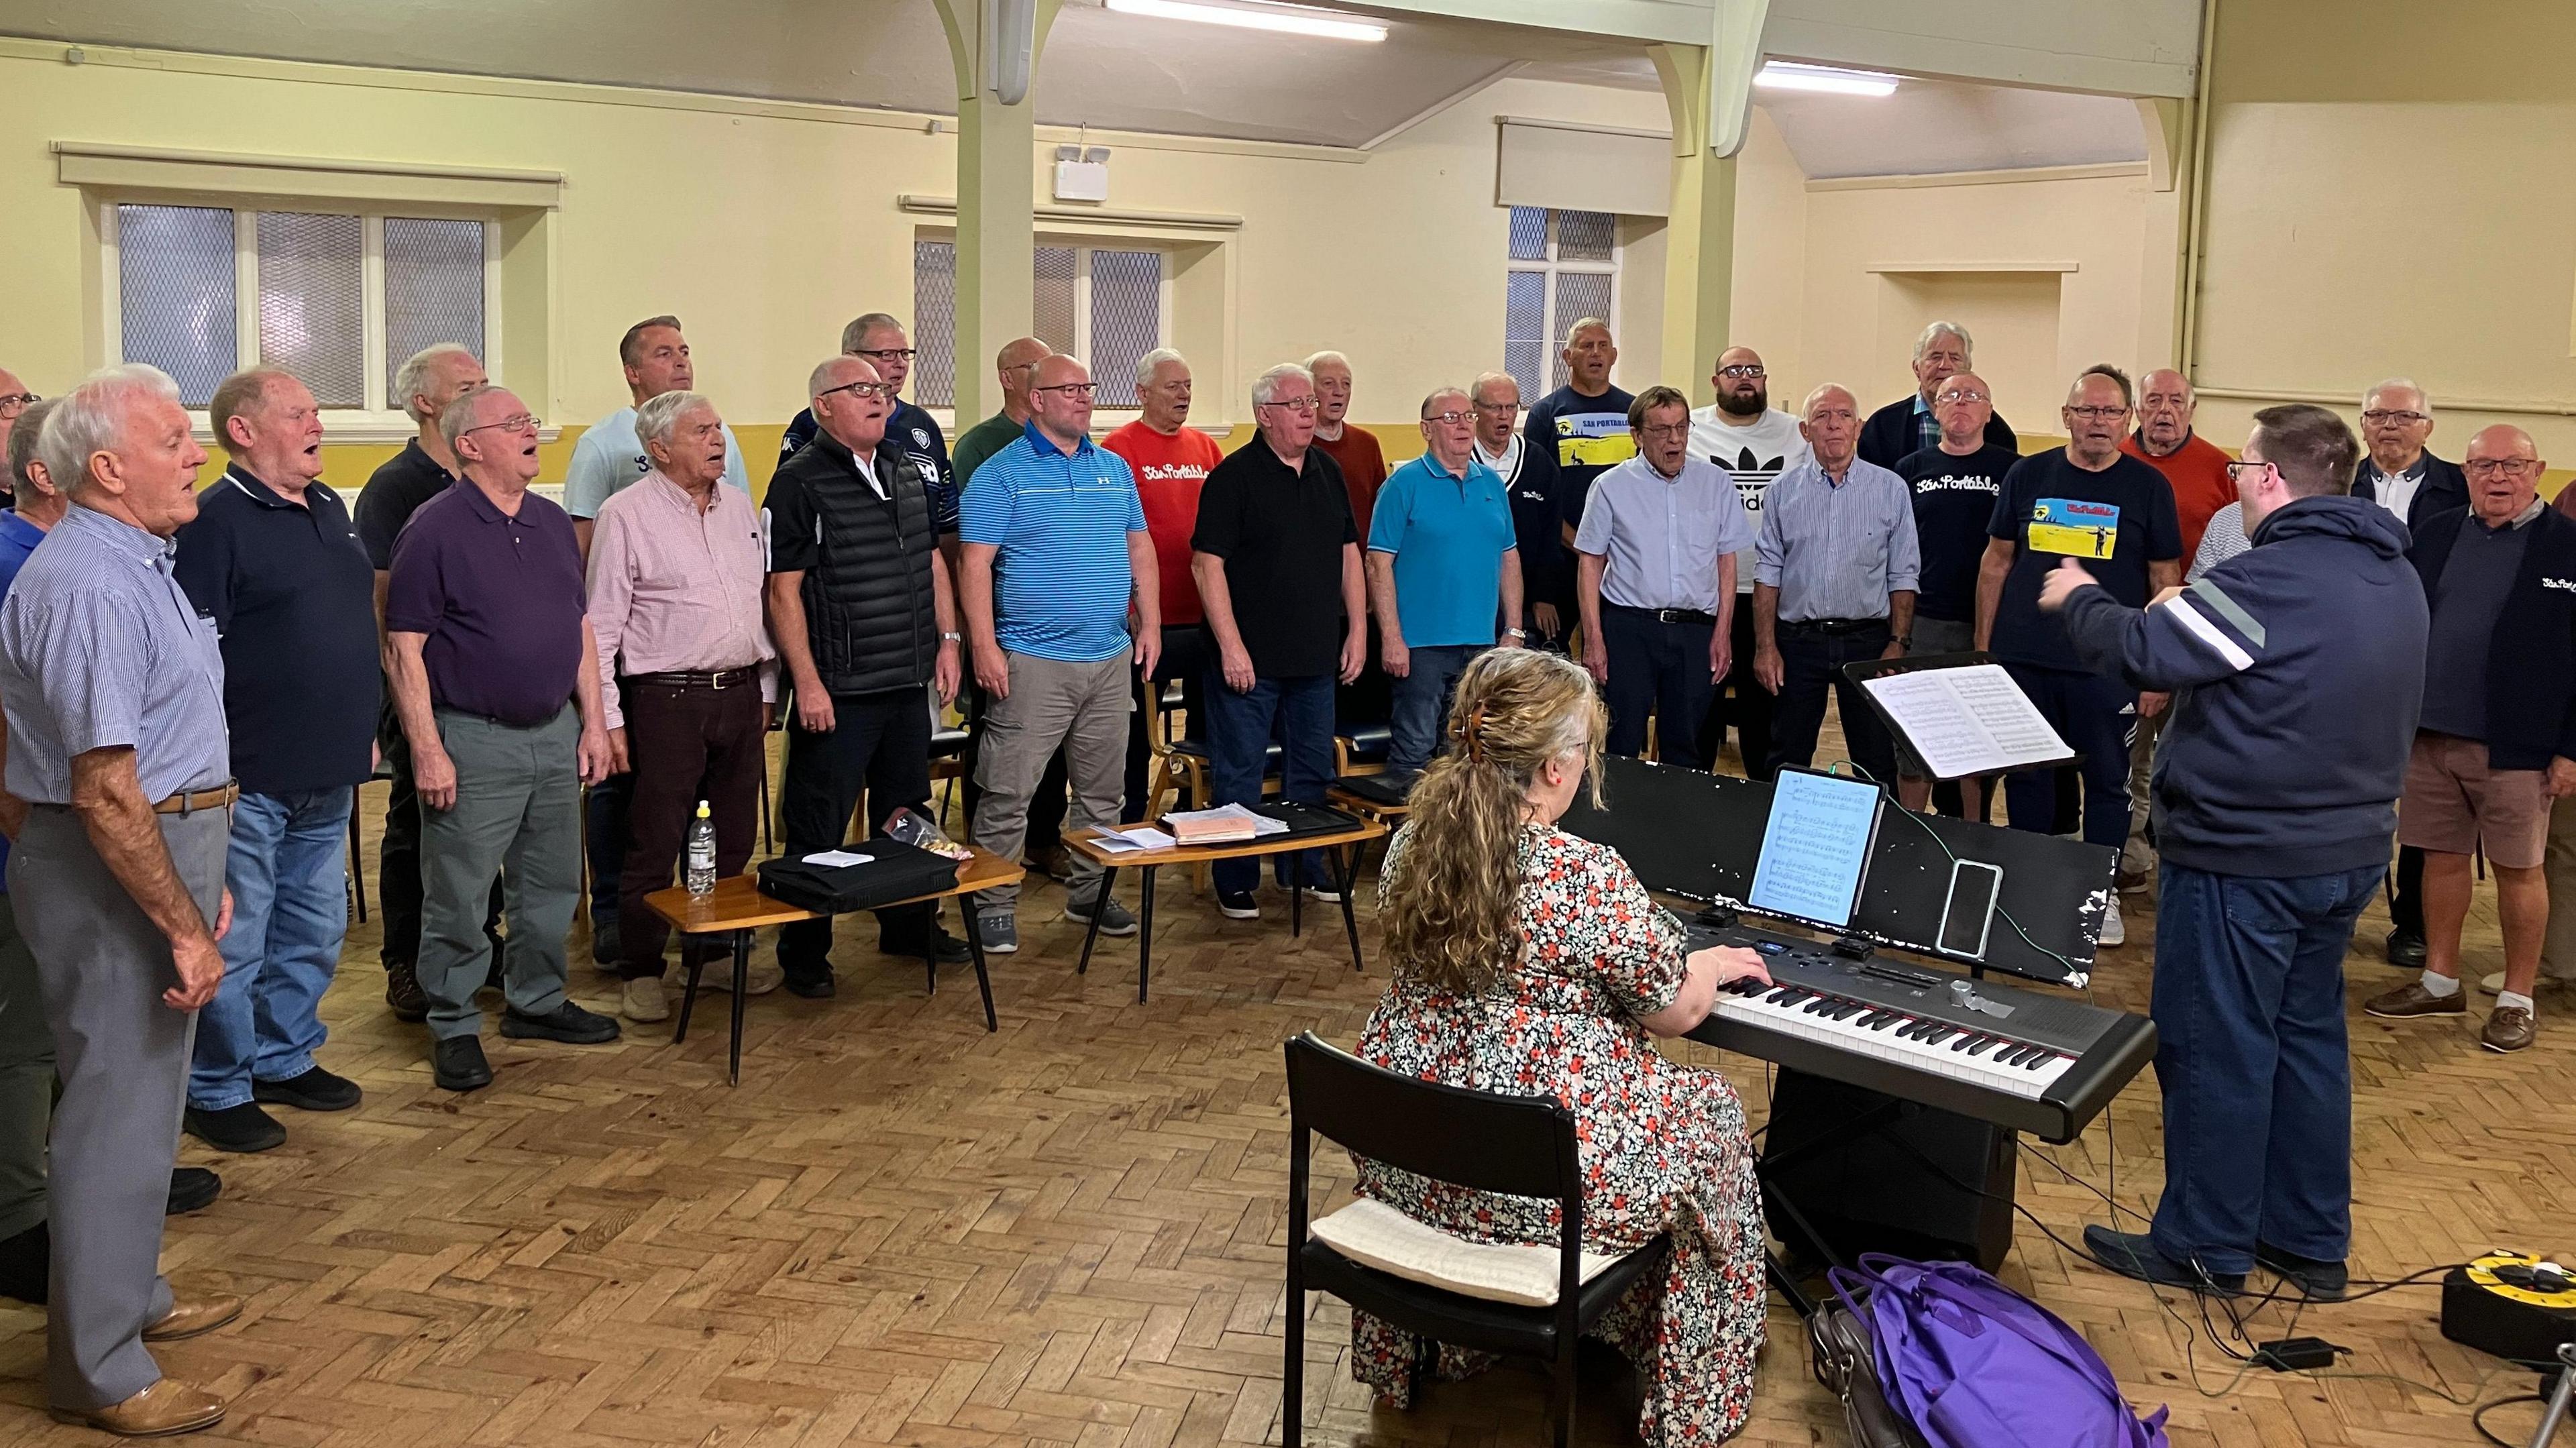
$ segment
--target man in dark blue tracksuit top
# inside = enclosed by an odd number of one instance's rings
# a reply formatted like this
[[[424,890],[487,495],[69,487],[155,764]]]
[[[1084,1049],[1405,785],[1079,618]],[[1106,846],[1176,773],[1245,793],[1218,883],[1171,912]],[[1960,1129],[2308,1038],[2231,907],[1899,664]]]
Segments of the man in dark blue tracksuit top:
[[[2111,1271],[2172,1285],[2234,1290],[2258,1261],[2319,1299],[2343,1294],[2350,1233],[2351,1092],[2342,964],[2355,922],[2383,876],[2420,702],[2429,608],[2406,555],[2408,533],[2385,509],[2349,495],[2360,448],[2342,421],[2323,408],[2301,405],[2265,409],[2233,475],[2255,547],[2142,610],[2121,606],[2071,559],[2046,581],[2041,606],[2061,611],[2079,657],[2100,671],[2117,667],[2131,686],[2176,695],[2151,785],[2162,858],[2153,1003],[2166,1139],[2166,1187],[2149,1233],[2087,1228],[2087,1249]]]

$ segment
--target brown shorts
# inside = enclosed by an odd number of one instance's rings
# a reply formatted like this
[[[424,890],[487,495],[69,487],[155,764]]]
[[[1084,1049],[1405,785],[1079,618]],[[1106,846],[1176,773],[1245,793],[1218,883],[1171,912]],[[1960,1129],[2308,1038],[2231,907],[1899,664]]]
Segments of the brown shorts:
[[[2482,849],[2491,864],[2512,869],[2534,869],[2543,864],[2552,806],[2545,770],[2491,770],[2486,743],[2424,730],[2416,736],[2410,755],[2400,807],[2398,843],[2428,850],[2465,855]]]

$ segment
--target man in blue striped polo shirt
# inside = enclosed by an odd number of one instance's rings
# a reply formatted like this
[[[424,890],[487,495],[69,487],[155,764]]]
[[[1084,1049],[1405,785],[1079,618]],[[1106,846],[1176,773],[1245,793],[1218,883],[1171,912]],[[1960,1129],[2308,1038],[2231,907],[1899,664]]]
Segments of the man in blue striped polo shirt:
[[[961,508],[963,598],[976,682],[989,693],[977,780],[983,792],[972,823],[976,843],[1015,861],[1023,850],[1031,801],[1048,759],[1060,746],[1066,750],[1075,828],[1118,824],[1130,714],[1128,660],[1150,675],[1160,656],[1159,586],[1155,552],[1128,463],[1088,439],[1093,387],[1083,362],[1057,355],[1038,362],[1030,391],[1031,418],[1022,435],[982,464]],[[1067,918],[1116,936],[1135,932],[1135,918],[1103,891],[1100,867],[1077,860],[1068,883]],[[977,892],[975,927],[987,952],[1015,952],[1017,884]]]

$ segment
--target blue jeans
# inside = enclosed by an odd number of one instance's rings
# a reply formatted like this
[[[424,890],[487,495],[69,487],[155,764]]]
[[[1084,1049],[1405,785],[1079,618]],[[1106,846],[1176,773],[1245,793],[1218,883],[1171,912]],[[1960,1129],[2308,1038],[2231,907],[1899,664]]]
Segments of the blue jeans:
[[[345,788],[277,795],[243,793],[232,815],[225,881],[235,903],[231,927],[219,946],[226,970],[216,996],[199,1013],[187,1096],[190,1105],[211,1111],[250,1103],[253,1080],[284,1081],[309,1071],[327,1033],[316,1012],[338,962],[347,924],[344,861],[354,790]]]
[[[2086,843],[2122,850],[2127,840],[2130,810],[2128,783],[2135,714],[2122,712],[2134,705],[2137,693],[2118,678],[2008,662],[2003,667],[2070,748],[2082,755],[2082,837]],[[2011,827],[2049,834],[2057,811],[2058,769],[2040,769],[2006,774],[2002,785]]]
[[[1320,806],[1333,776],[1336,680],[1329,674],[1284,679],[1257,678],[1249,692],[1238,693],[1225,683],[1220,667],[1212,659],[1205,688],[1211,781],[1216,803],[1260,804],[1267,753],[1274,738],[1282,745],[1283,799]],[[1210,867],[1218,894],[1250,893],[1259,883],[1258,857],[1219,860]],[[1292,881],[1290,861],[1301,861],[1304,883],[1322,885],[1328,880],[1322,861],[1312,850],[1274,855],[1277,878],[1284,887]]]
[[[1409,672],[1405,677],[1392,680],[1391,738],[1389,768],[1407,774],[1421,770],[1438,750],[1444,718],[1457,681],[1469,661],[1492,646],[1488,645],[1411,647]]]
[[[2150,1233],[2157,1251],[2179,1262],[2193,1261],[2213,1275],[2247,1272],[2257,1242],[2304,1258],[2341,1262],[2350,1245],[2351,1086],[2342,962],[2358,916],[2379,885],[2385,866],[2279,879],[2214,874],[2168,863],[2161,868],[2152,1015],[2160,1034],[2155,1064],[2163,1104],[2166,1185]]]

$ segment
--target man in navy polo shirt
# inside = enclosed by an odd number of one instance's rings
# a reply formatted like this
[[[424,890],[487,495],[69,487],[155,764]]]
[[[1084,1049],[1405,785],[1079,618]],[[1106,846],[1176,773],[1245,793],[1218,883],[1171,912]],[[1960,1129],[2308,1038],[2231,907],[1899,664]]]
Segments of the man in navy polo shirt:
[[[1159,576],[1154,549],[1129,465],[1088,438],[1094,388],[1082,361],[1059,355],[1037,363],[1031,391],[1032,419],[1024,435],[981,465],[963,517],[964,603],[975,676],[989,696],[974,840],[1008,859],[1023,850],[1029,806],[1049,755],[1066,748],[1074,827],[1114,826],[1119,822],[1131,704],[1129,660],[1150,677],[1160,656]],[[1117,936],[1136,932],[1136,919],[1106,893],[1100,866],[1084,861],[1071,868],[1065,917]],[[1016,951],[1017,884],[977,892],[975,925],[986,952]]]
[[[251,1153],[281,1145],[287,1133],[261,1103],[322,1112],[354,1108],[361,1089],[314,1060],[327,1034],[317,1008],[336,968],[347,925],[342,860],[355,788],[371,774],[381,675],[372,612],[373,571],[344,504],[321,480],[323,426],[313,393],[283,369],[255,368],[225,379],[211,396],[209,423],[232,460],[225,474],[201,495],[197,516],[177,533],[176,579],[199,611],[213,618],[224,656],[232,770],[243,794],[232,815],[225,881],[236,901],[233,928],[220,943],[226,974],[215,998],[199,1014],[184,1122],[188,1132],[220,1150]]]
[[[396,543],[386,614],[397,706],[411,750],[422,808],[423,939],[416,973],[430,1005],[435,1080],[442,1089],[465,1092],[490,1083],[474,996],[485,975],[481,924],[488,884],[507,860],[503,1036],[595,1045],[618,1037],[618,1023],[567,1000],[565,942],[580,881],[580,784],[596,784],[611,767],[578,543],[564,510],[527,490],[538,470],[538,420],[506,389],[486,387],[462,394],[443,411],[440,426],[464,473],[461,483],[421,506]]]

